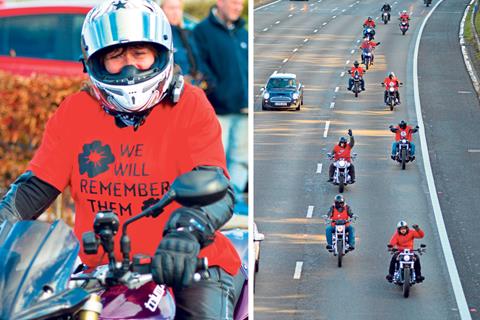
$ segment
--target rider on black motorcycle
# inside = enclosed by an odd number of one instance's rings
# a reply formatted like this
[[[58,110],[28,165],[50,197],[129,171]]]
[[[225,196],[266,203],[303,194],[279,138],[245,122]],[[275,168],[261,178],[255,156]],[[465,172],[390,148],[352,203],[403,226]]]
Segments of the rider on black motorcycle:
[[[400,221],[397,225],[397,229],[390,240],[389,245],[394,247],[398,249],[398,252],[393,255],[390,262],[389,271],[388,275],[386,277],[387,281],[392,282],[394,273],[396,268],[397,257],[404,249],[408,249],[413,250],[415,238],[420,239],[424,237],[424,231],[419,228],[416,224],[412,225],[413,231],[408,228],[408,224],[404,221]],[[415,254],[414,268],[416,276],[416,282],[418,283],[422,282],[425,278],[421,274],[421,268],[419,255]]]
[[[326,227],[326,236],[327,244],[326,249],[330,251],[332,250],[332,235],[334,231],[335,224],[335,220],[347,220],[353,217],[353,213],[348,205],[345,204],[344,196],[337,194],[334,199],[334,204],[330,208],[327,215],[332,221],[330,225]],[[347,222],[345,231],[348,233],[349,245],[349,250],[352,251],[355,249],[355,231],[353,226],[348,223]]]
[[[381,10],[382,14],[383,12],[387,12],[388,14],[388,21],[390,21],[391,13],[390,15],[391,9],[391,8],[390,4],[386,3],[382,6]]]
[[[332,152],[335,161],[341,158],[343,158],[350,163],[350,167],[349,167],[351,179],[351,183],[355,183],[355,169],[353,164],[351,161],[351,150],[354,145],[354,139],[353,134],[351,129],[349,129],[348,134],[350,137],[350,141],[347,145],[347,140],[345,137],[341,137],[338,144],[334,146]],[[329,166],[329,177],[328,182],[333,182],[333,176],[335,171],[335,167],[333,163]]]
[[[351,77],[349,80],[349,84],[347,90],[351,91],[354,84],[354,79],[353,79],[355,72],[358,72],[360,79],[361,90],[364,91],[365,91],[365,83],[363,78],[363,74],[365,71],[366,70],[361,67],[359,67],[359,62],[355,60],[354,62],[354,66],[348,71],[351,76]]]
[[[109,0],[98,5],[87,14],[82,31],[82,47],[85,67],[91,81],[90,87],[68,97],[63,101],[46,126],[42,142],[27,170],[12,185],[0,203],[0,222],[37,219],[66,187],[70,187],[76,209],[74,233],[81,240],[83,232],[91,230],[96,212],[104,210],[114,210],[122,224],[136,212],[140,212],[159,200],[178,175],[194,170],[214,170],[226,176],[225,156],[222,145],[220,125],[210,104],[201,89],[183,83],[183,78],[174,71],[173,50],[170,24],[156,2],[145,0]],[[152,256],[152,275],[155,282],[173,287],[177,304],[176,318],[184,319],[233,319],[234,289],[233,283],[240,266],[240,260],[231,242],[217,230],[231,218],[233,209],[233,192],[231,187],[223,199],[209,206],[190,208],[171,205],[155,219],[143,219],[130,229],[132,254],[143,253]],[[210,279],[193,282],[198,257],[208,257]],[[92,268],[107,261],[106,255],[86,255],[80,250],[80,259]],[[121,260],[120,250],[116,247],[116,259]]]
[[[399,104],[401,104],[399,92],[399,87],[400,83],[398,79],[395,75],[394,72],[390,72],[383,82],[384,86],[385,86],[384,99],[385,104],[387,103],[388,91],[390,87],[391,82],[392,83],[395,89],[396,99],[397,97],[398,103]]]
[[[412,140],[412,134],[417,132],[419,128],[418,124],[415,128],[413,128],[407,124],[403,119],[396,128],[392,125],[389,126],[391,132],[395,133],[396,134],[395,138],[395,142],[393,142],[392,147],[392,152],[391,156],[392,160],[395,160],[395,156],[398,146],[399,142],[402,138],[402,132],[405,132],[405,138],[409,141],[410,145],[410,151],[411,161],[415,160],[415,145]]]

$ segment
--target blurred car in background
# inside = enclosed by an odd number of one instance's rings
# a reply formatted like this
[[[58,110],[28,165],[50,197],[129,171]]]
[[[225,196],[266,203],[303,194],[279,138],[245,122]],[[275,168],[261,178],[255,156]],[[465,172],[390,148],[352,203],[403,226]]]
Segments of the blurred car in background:
[[[266,86],[261,88],[263,94],[262,99],[262,110],[276,109],[278,110],[289,109],[300,110],[301,105],[303,105],[303,90],[304,86],[298,81],[296,75],[291,73],[275,73],[270,76]]]
[[[84,1],[80,0],[72,1],[59,1],[53,0],[20,2],[14,3],[0,0],[0,70],[27,76],[33,73],[66,76],[84,76],[82,64],[79,60],[81,56],[80,40],[82,27],[85,16],[92,7],[102,1]],[[186,15],[184,24],[192,29],[198,21],[190,16]]]
[[[91,6],[81,5],[76,0],[75,4],[64,4],[60,5],[35,2],[6,4],[0,8],[0,70],[11,72],[16,74],[27,75],[37,73],[53,75],[78,76],[83,75],[83,67],[79,59],[81,55],[80,42],[80,37],[83,21]]]

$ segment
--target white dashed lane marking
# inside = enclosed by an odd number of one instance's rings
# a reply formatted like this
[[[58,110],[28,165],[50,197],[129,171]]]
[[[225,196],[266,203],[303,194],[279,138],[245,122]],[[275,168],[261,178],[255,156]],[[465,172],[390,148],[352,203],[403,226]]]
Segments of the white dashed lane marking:
[[[308,206],[308,208],[306,218],[312,218],[314,209],[314,206]]]
[[[330,109],[333,109],[335,105],[335,102],[331,102],[330,107]]]
[[[322,168],[323,166],[320,162],[319,164],[318,162],[317,167],[316,173],[320,173],[319,174],[322,172]]]
[[[285,58],[282,63],[286,63],[288,60],[288,58]]]
[[[344,77],[345,73],[346,72],[341,72],[340,77]]]
[[[327,22],[325,22],[322,24],[323,26],[327,25]]]
[[[294,274],[293,279],[300,279],[303,265],[303,261],[297,261],[296,264],[295,270]]]
[[[298,48],[296,48],[292,51],[295,52],[299,51],[298,50]]]
[[[264,32],[268,31],[268,28],[264,28],[263,30]]]
[[[329,127],[330,125],[330,121],[326,121],[325,127],[323,135],[324,138],[327,138],[328,134]]]
[[[337,86],[334,91],[334,92],[338,92],[339,90],[339,86]]]

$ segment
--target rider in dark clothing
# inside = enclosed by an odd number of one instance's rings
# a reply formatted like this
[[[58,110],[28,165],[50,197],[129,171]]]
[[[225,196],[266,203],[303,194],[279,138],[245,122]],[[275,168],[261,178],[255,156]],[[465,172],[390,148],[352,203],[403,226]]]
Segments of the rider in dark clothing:
[[[381,10],[382,14],[383,12],[387,12],[388,14],[388,21],[390,21],[390,16],[391,8],[390,4],[386,3],[382,6]]]

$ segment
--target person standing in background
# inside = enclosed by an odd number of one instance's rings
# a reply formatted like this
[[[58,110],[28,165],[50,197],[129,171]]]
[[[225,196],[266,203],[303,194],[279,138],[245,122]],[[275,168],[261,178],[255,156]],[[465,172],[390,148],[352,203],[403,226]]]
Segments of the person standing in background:
[[[161,3],[161,7],[167,17],[172,29],[172,33],[174,50],[174,59],[176,64],[180,67],[185,80],[188,83],[199,86],[203,89],[206,89],[206,83],[202,72],[203,64],[200,58],[196,43],[191,30],[185,28],[183,18],[183,10],[184,4],[183,0],[163,0]]]
[[[209,16],[199,23],[193,31],[202,61],[205,63],[205,74],[208,86],[206,93],[218,116],[222,129],[222,139],[226,153],[228,170],[231,175],[231,180],[236,194],[237,208],[241,208],[245,204],[242,195],[248,179],[248,54],[248,33],[245,27],[245,21],[240,17],[244,6],[244,0],[217,0],[216,5],[212,7]]]

